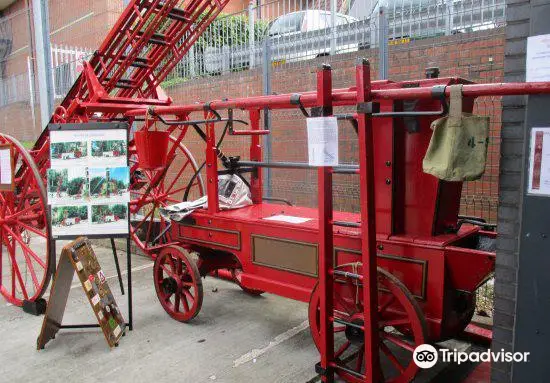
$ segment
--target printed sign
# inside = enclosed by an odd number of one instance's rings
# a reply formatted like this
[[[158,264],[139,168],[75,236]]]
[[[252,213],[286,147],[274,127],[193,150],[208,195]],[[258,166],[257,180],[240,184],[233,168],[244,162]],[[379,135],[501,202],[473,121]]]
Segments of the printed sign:
[[[535,82],[550,81],[550,34],[535,36],[528,37],[527,41],[526,68],[526,82]]]
[[[314,166],[337,166],[339,161],[338,144],[338,125],[336,117],[316,117],[307,119],[308,147],[309,165]]]
[[[51,167],[47,173],[47,184],[48,202],[51,206],[52,235],[56,237],[63,236],[127,234],[129,218],[127,205],[130,200],[130,173],[128,165],[128,152],[127,131],[123,129],[106,129],[104,130],[63,130],[50,132],[50,149]]]
[[[5,191],[12,191],[14,187],[14,172],[13,153],[11,145],[7,144],[2,144],[0,147],[0,190]]]
[[[529,168],[528,191],[529,194],[534,194],[550,196],[550,127],[546,128],[532,128],[531,133],[530,147]]]

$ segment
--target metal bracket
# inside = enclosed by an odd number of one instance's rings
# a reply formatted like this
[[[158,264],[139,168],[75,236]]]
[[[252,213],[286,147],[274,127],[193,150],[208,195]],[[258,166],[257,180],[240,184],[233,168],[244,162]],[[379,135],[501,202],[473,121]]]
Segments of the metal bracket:
[[[441,110],[437,111],[413,111],[385,112],[380,112],[379,103],[376,108],[373,103],[366,102],[358,104],[357,109],[358,113],[369,114],[373,117],[398,118],[402,118],[406,125],[409,133],[417,133],[419,130],[419,126],[416,118],[421,117],[437,117],[447,115],[449,112],[449,106],[447,102],[445,93],[446,87],[445,85],[435,85],[431,90],[432,98],[439,100],[441,104]],[[408,120],[414,117],[414,120]]]
[[[315,372],[319,375],[323,377],[326,377],[328,374],[330,367],[326,369],[322,367],[320,362],[319,362],[315,364]]]
[[[213,114],[215,114],[214,115],[218,121],[222,119],[218,112],[215,110],[211,108],[211,102],[206,102],[203,107],[204,111],[209,112]]]
[[[357,105],[357,112],[363,114],[367,114],[375,116],[376,115],[380,114],[380,103],[374,102],[362,102]]]
[[[292,94],[290,98],[290,103],[293,105],[298,105],[303,115],[307,118],[311,117],[310,116],[310,115],[307,111],[303,105],[301,101],[301,95],[299,94]]]
[[[337,118],[338,121],[342,121],[342,120],[350,122],[356,133],[358,132],[358,123],[355,114],[335,114],[337,115],[333,115]]]

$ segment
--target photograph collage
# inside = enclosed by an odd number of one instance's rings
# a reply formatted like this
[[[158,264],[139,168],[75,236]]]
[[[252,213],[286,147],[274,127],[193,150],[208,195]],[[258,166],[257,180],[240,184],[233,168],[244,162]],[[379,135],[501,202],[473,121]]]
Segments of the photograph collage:
[[[47,172],[47,187],[48,203],[51,207],[52,236],[59,237],[85,235],[128,234],[128,203],[130,199],[130,180],[128,162],[127,130],[86,130],[84,131],[50,131],[51,139],[50,151],[51,157],[51,167]]]

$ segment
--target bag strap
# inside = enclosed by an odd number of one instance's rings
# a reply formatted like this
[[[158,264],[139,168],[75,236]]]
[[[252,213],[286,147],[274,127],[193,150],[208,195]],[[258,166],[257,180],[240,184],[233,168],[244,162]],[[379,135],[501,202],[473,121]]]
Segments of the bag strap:
[[[455,119],[462,119],[462,94],[463,84],[458,84],[449,86],[450,90],[450,104],[449,117]]]

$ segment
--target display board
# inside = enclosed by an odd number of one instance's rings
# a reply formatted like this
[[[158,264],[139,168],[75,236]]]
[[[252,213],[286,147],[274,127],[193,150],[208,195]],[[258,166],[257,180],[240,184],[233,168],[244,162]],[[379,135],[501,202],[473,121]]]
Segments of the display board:
[[[42,350],[50,340],[54,339],[60,328],[72,328],[72,326],[62,326],[63,317],[74,274],[76,272],[98,322],[107,342],[111,348],[117,346],[124,332],[126,325],[120,310],[110,289],[107,280],[90,243],[87,238],[79,238],[63,247],[54,280],[40,335],[37,342],[37,348]]]
[[[129,231],[129,220],[128,203],[130,199],[130,174],[128,164],[128,129],[101,129],[101,124],[95,129],[86,129],[86,124],[81,124],[81,129],[50,129],[50,149],[51,167],[47,173],[47,186],[48,202],[51,207],[52,237],[101,236],[127,235]]]
[[[0,144],[0,191],[14,191],[14,167],[13,150],[11,144]]]

